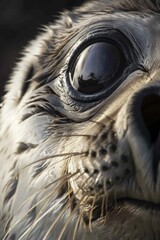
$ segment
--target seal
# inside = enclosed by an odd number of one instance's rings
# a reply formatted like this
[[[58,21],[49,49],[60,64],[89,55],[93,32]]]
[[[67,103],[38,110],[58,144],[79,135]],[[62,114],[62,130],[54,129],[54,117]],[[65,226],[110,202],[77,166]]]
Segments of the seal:
[[[116,1],[100,0],[87,2],[82,6],[70,12],[65,11],[56,22],[47,26],[42,34],[27,47],[21,60],[17,65],[7,86],[0,117],[0,174],[1,178],[0,191],[0,235],[3,240],[94,240],[136,240],[147,240],[160,239],[160,92],[160,1],[144,0],[139,1],[122,0]]]

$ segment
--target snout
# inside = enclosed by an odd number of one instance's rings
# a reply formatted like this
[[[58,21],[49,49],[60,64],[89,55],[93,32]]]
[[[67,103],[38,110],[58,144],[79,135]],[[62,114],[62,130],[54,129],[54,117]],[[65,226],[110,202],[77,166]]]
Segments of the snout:
[[[144,199],[156,203],[160,203],[160,84],[151,85],[140,90],[134,94],[121,110],[118,115],[116,126],[118,130],[119,122],[126,122],[126,129],[120,131],[125,133],[123,137],[130,147],[133,161],[133,164],[135,168],[135,174],[134,178],[142,192]],[[122,133],[121,136],[119,134],[119,138],[122,138]],[[122,121],[122,115],[124,119]]]

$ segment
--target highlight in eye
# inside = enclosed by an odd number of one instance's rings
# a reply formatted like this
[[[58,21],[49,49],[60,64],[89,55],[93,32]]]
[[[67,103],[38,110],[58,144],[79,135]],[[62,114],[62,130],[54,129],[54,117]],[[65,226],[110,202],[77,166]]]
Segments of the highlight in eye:
[[[97,42],[92,44],[86,48],[79,54],[71,71],[71,79],[72,85],[78,92],[89,95],[97,93],[106,89],[107,88],[111,88],[118,80],[118,76],[123,73],[126,65],[126,60],[123,53],[119,47],[114,44],[107,42]]]

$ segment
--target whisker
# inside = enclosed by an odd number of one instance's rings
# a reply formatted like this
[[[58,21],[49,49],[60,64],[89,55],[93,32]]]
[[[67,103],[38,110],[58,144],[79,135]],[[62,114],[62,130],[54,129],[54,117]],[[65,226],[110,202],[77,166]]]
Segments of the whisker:
[[[79,172],[80,171],[76,172],[76,174],[73,174],[68,178],[68,180],[72,177],[76,176],[77,173],[78,175]],[[48,201],[43,207],[41,210],[41,212],[43,212],[43,208],[44,210],[45,208],[48,203]],[[70,194],[66,195],[69,196],[73,191],[71,188],[68,192],[71,190]],[[77,180],[80,176],[84,174],[83,172],[82,174],[78,176],[75,180]],[[37,215],[37,220],[39,217],[39,215]],[[35,221],[36,221],[36,220],[35,219]]]
[[[44,213],[40,216],[38,220],[35,220],[37,221],[33,223],[23,234],[19,239],[20,240],[22,240],[25,235],[32,231],[32,230],[44,217],[48,214],[57,206],[66,198],[66,196],[72,192],[71,188],[63,197],[64,198],[59,199],[55,204]]]
[[[72,122],[66,122],[58,123],[60,122],[56,123],[56,121],[62,121],[60,120],[64,121],[68,121],[70,119],[63,117],[65,118],[57,117],[56,120],[53,120],[52,126],[58,126],[59,127],[61,123],[61,125],[66,124],[64,125],[68,124],[69,125],[74,123]],[[93,123],[98,124],[103,127],[107,126],[105,125],[107,124],[100,122],[102,121],[90,120],[92,119],[87,119],[87,124],[89,122]],[[107,118],[110,122],[113,122],[113,119],[112,118],[107,116],[103,113],[100,113],[100,115],[104,115],[106,119]],[[81,125],[85,123],[75,123]]]
[[[86,197],[87,195],[88,197],[87,192],[79,201],[76,206],[73,210],[70,216],[63,227],[60,234],[58,238],[58,240],[62,240],[61,239],[65,231],[73,216],[75,212],[76,212],[80,205]],[[46,240],[45,238],[44,240]]]
[[[103,216],[105,212],[104,225],[105,225],[107,221],[107,215],[108,201],[108,194],[105,184],[105,180],[104,182],[104,188],[103,186],[104,192],[104,209],[106,209],[102,211],[104,211],[103,214]]]
[[[102,113],[102,112],[98,114],[101,115],[111,123],[109,124],[112,124],[116,121],[111,118],[112,117],[107,116],[104,112]]]
[[[47,170],[49,170],[53,168],[53,167],[59,163],[64,161],[68,161],[68,159],[62,159],[60,160],[55,163],[56,162],[50,162],[52,163],[48,166]]]
[[[99,195],[95,194],[93,202],[91,206],[91,209],[89,213],[89,228],[90,232],[94,231],[92,229],[92,220],[93,212],[96,200],[97,200],[97,196]]]
[[[80,205],[86,197],[87,195],[88,197],[88,192],[85,192],[85,194],[79,201],[76,206],[73,210],[71,214],[63,228],[59,237],[58,236],[58,240],[61,240],[61,238],[63,235],[68,225],[71,220],[74,213],[76,212]],[[81,189],[78,190],[84,189],[82,188],[84,188],[86,184],[89,180],[91,177],[88,177],[88,178],[81,188]],[[78,230],[78,225],[77,225],[74,231],[73,236],[75,235],[76,237],[76,233]],[[89,199],[87,198],[85,202],[82,204],[86,204],[84,203]],[[81,216],[80,214],[80,218],[81,220]],[[79,224],[79,221],[78,222]]]
[[[65,135],[62,134],[54,136],[54,140],[56,138],[60,138],[67,137],[65,138],[74,137],[88,137],[86,138],[90,137],[88,138],[92,137],[95,138],[96,136],[95,135],[87,134],[75,134],[69,135],[71,134]]]
[[[106,127],[106,124],[101,122],[102,121],[91,120],[87,120],[90,122],[98,125],[102,127],[102,128]]]
[[[69,192],[66,192],[62,199],[61,199],[49,209],[44,213],[40,216],[38,215],[37,214],[37,219],[35,221],[32,225],[32,226],[29,227],[23,234],[19,240],[20,240],[27,234],[32,231],[32,230],[44,217],[48,214],[63,200],[73,192],[73,190],[71,189],[69,190],[67,191]],[[43,207],[41,210],[41,212],[43,212],[43,208],[44,210],[45,208],[48,203],[48,201]],[[74,176],[78,173],[79,173],[79,171],[75,173],[70,176],[69,179]],[[81,176],[81,175],[77,177],[77,178]],[[70,205],[70,202],[69,203]]]
[[[47,238],[51,232],[58,221],[70,205],[70,203],[69,201],[66,205],[61,211],[58,215],[54,222],[53,223],[48,230],[43,239],[43,240],[47,240]],[[60,240],[60,237],[62,237],[63,234],[65,230],[69,223],[70,222],[70,218],[69,217],[69,222],[68,221],[67,219],[67,225],[66,223],[62,230],[60,234],[60,235],[61,236],[57,239]],[[76,193],[71,197],[71,200],[73,200],[75,196],[73,196],[78,194],[78,193],[81,189],[78,189]],[[82,189],[84,185],[85,187],[86,182],[91,178],[89,177],[85,183],[84,183],[82,187]],[[83,201],[84,199],[87,195],[87,193],[85,193],[85,194],[83,197]],[[82,199],[81,199],[80,202],[83,202],[81,201]],[[77,206],[76,209],[77,211]],[[72,214],[71,215],[72,217]]]
[[[29,212],[30,212],[41,203],[46,199],[53,194],[64,185],[67,181],[69,179],[79,173],[79,171],[78,171],[73,174],[68,174],[68,178],[66,177],[64,178],[62,177],[57,180],[57,178],[54,182],[55,183],[60,180],[63,180],[63,182],[57,186],[54,190],[54,191],[51,192],[43,198],[38,202],[31,207],[27,212],[28,213],[26,213],[17,221],[15,223],[12,227],[13,228],[9,228],[9,229],[6,233],[3,239],[1,240],[5,240],[5,239],[12,229],[14,229],[15,226],[27,216]],[[23,206],[25,205],[25,204],[31,197],[27,200],[16,209],[18,209]],[[15,212],[10,217],[7,222],[7,225],[8,223],[14,214]],[[47,185],[51,186],[51,183]],[[6,224],[5,227],[6,229]],[[35,193],[34,195],[36,195]],[[53,181],[52,183],[53,184]]]
[[[70,206],[70,202],[68,202],[60,212],[55,220],[48,230],[43,239],[44,240],[46,240],[49,235],[56,224],[60,218],[68,208]]]
[[[72,240],[76,240],[76,235],[78,231],[79,226],[81,221],[82,216],[80,212],[79,215],[79,216],[75,225],[74,229],[73,236]]]
[[[85,189],[85,187],[90,179],[91,179],[94,174],[90,175],[92,176],[89,176],[81,188],[81,191],[84,187]],[[81,220],[83,217],[83,211],[84,207],[83,206],[80,212],[79,211],[80,217]],[[87,202],[90,196],[89,194],[85,202]],[[75,229],[74,235],[76,236],[76,233],[78,229],[77,230]],[[79,226],[75,227],[76,229],[78,227]],[[84,205],[84,204],[83,203],[83,205]],[[78,223],[77,222],[77,224],[78,224]]]
[[[58,163],[64,162],[65,163],[65,161],[68,161],[69,160],[68,158],[64,158],[64,159],[59,160],[55,162],[51,162],[51,164],[48,167],[47,169],[49,170],[50,169],[53,168],[55,165],[57,165]],[[83,152],[83,154],[82,155],[85,155],[88,154],[88,152]],[[76,156],[78,156],[78,154]],[[38,174],[37,177],[38,177]],[[80,154],[81,155],[81,154]]]
[[[17,211],[21,208],[30,200],[40,193],[44,190],[48,189],[50,186],[61,180],[68,179],[65,177],[72,177],[72,174],[70,173],[67,174],[53,181],[42,188],[38,191],[35,191],[37,192],[33,194],[26,200],[21,204],[16,209],[11,215],[7,221],[4,228],[5,233],[7,230],[7,226],[11,219],[14,215],[16,212]],[[78,173],[77,171],[76,173]]]
[[[106,199],[105,198],[105,194],[102,199],[101,213],[101,217],[103,217],[105,212],[104,210],[105,208],[105,203]]]
[[[65,116],[63,117],[56,116],[56,118],[50,123],[54,123],[53,124],[57,121],[66,121],[68,122],[64,122],[64,124],[68,123],[66,124],[72,124],[76,122],[72,121],[70,121],[72,120]],[[56,123],[59,124],[59,123],[60,122]],[[63,124],[63,122],[61,123]]]
[[[84,155],[88,153],[87,151],[83,152],[75,152],[65,153],[57,154],[49,156],[44,157],[33,162],[23,167],[24,168],[20,170],[23,170],[27,168],[27,167],[31,166],[36,163],[50,159],[58,157],[64,157],[75,156]]]

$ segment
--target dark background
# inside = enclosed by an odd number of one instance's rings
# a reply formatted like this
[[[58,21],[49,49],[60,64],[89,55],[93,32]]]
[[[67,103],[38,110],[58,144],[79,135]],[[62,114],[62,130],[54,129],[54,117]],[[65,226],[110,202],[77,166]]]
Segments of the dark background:
[[[83,0],[56,0],[58,1],[52,0],[0,0],[0,96],[2,96],[4,89],[4,84],[9,77],[10,74],[15,63],[19,57],[21,51],[28,41],[35,37],[41,25],[53,21],[55,17],[59,14],[59,12],[65,9],[70,9],[74,6],[79,5],[85,1]]]

